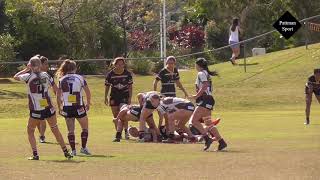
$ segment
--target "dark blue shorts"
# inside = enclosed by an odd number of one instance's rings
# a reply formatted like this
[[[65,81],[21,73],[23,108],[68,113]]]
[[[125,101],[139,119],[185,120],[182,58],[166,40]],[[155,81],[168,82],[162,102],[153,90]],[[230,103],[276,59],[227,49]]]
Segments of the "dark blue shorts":
[[[318,90],[313,90],[313,93],[318,96],[320,96],[320,89]],[[309,87],[305,86],[305,94],[309,94]]]
[[[64,106],[63,109],[62,116],[64,116],[66,118],[82,118],[86,116],[87,116],[85,107],[83,106]]]
[[[55,115],[55,109],[53,108],[46,108],[46,109],[38,111],[32,110],[30,110],[30,117],[36,119],[40,120],[44,120],[51,117]]]

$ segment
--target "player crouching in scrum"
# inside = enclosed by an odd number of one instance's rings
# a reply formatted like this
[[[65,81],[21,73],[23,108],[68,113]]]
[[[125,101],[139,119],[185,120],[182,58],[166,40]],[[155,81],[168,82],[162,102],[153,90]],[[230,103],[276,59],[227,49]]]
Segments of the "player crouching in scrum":
[[[117,126],[117,132],[114,140],[112,141],[115,142],[120,142],[122,132],[124,123],[125,124],[128,124],[128,121],[131,121],[138,122],[140,118],[142,107],[139,105],[123,105],[121,108],[119,113],[117,117],[116,116]],[[157,142],[156,129],[154,128],[158,128],[155,125],[154,121],[153,116],[151,113],[147,118],[146,122],[150,128],[146,129],[148,130],[144,132],[146,133],[151,131],[154,132],[154,137],[153,135],[152,141]],[[138,135],[136,136],[132,136],[134,137],[138,137]],[[138,134],[138,129],[137,132]]]

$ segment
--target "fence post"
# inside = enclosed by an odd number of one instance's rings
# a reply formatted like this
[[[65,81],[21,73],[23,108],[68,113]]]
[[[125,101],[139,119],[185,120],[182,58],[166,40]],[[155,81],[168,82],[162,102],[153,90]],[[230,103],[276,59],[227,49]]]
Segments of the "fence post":
[[[304,32],[305,36],[305,41],[306,51],[308,48],[308,27],[309,29],[308,25],[308,21],[306,21],[305,23],[304,21],[305,34]]]
[[[247,68],[246,59],[246,43],[243,44],[244,60],[244,68],[245,74],[247,72]]]

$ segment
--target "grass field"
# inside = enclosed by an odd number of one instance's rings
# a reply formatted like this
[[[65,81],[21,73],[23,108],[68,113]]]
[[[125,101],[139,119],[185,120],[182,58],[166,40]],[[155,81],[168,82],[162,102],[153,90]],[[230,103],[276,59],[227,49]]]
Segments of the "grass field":
[[[311,120],[311,125],[304,127],[304,85],[308,76],[312,73],[313,69],[320,66],[320,44],[310,46],[309,51],[302,47],[274,53],[249,59],[248,73],[244,73],[242,66],[234,67],[227,63],[219,64],[212,67],[220,72],[220,77],[214,77],[215,95],[217,103],[213,116],[223,118],[218,127],[229,146],[225,152],[214,152],[216,144],[207,152],[201,152],[202,144],[141,144],[134,141],[123,141],[119,143],[111,143],[114,133],[110,109],[103,104],[104,94],[104,77],[88,77],[88,82],[93,94],[93,106],[89,113],[90,127],[88,146],[94,155],[88,157],[78,156],[70,161],[65,160],[51,133],[47,131],[47,139],[50,143],[38,145],[41,160],[36,162],[25,160],[30,154],[30,149],[26,133],[26,126],[28,115],[25,85],[10,79],[0,79],[0,179],[128,179],[264,179],[311,179],[318,180],[320,176],[320,107],[314,98],[312,107]],[[134,93],[151,90],[152,76],[135,76],[134,81]],[[194,91],[195,70],[181,72],[182,81],[190,94]],[[59,126],[66,138],[66,127],[63,119],[59,117]],[[76,140],[80,140],[78,125]]]

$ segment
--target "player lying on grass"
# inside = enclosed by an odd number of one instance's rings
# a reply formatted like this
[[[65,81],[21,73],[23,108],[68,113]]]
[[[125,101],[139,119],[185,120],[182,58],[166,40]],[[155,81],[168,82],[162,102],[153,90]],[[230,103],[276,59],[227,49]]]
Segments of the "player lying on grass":
[[[160,102],[160,95],[158,92],[154,91],[150,91],[150,92],[143,93],[139,93],[137,96],[139,103],[139,104],[142,108],[141,110],[141,114],[139,120],[139,141],[142,142],[144,141],[144,135],[146,126],[146,122],[149,121],[148,124],[155,124],[153,119],[150,118],[148,119],[149,116],[153,114],[154,110],[159,106]],[[155,128],[158,139],[160,139],[160,132],[158,128]]]
[[[57,71],[56,74],[59,79],[59,89],[57,92],[57,101],[60,114],[65,117],[66,124],[68,129],[68,138],[72,151],[72,155],[75,156],[76,154],[75,139],[75,133],[74,135],[75,127],[75,119],[77,119],[82,129],[81,135],[81,139],[82,145],[80,152],[87,155],[91,155],[87,147],[88,131],[88,122],[87,111],[89,110],[91,101],[91,95],[90,90],[85,79],[81,75],[76,74],[77,68],[75,62],[67,59],[63,61],[63,62]],[[86,106],[84,100],[83,91],[85,92],[86,96]]]
[[[307,126],[310,122],[310,112],[312,100],[312,94],[314,93],[315,96],[319,103],[320,103],[320,69],[314,69],[314,74],[308,78],[308,82],[307,82],[305,87],[306,101],[306,110],[305,108],[306,118],[305,123]]]
[[[212,92],[213,88],[212,85],[211,76],[215,76],[218,74],[214,71],[209,71],[207,61],[203,58],[198,58],[195,63],[196,69],[198,72],[195,83],[196,85],[196,94],[190,97],[190,99],[195,99],[197,107],[196,107],[191,116],[188,124],[192,124],[203,136],[205,143],[203,150],[208,150],[211,145],[213,141],[213,139],[209,137],[207,132],[203,127],[201,123],[202,118],[205,117],[211,116],[211,112],[213,109],[215,102],[214,97],[213,99]],[[219,145],[218,150],[223,148],[227,146],[227,145],[223,139],[219,139]],[[215,129],[215,127],[212,128]]]
[[[29,142],[31,146],[34,155],[30,157],[29,160],[39,160],[39,157],[37,149],[35,135],[34,136],[35,129],[39,123],[45,119],[47,120],[55,137],[57,141],[60,145],[65,157],[69,159],[72,158],[68,151],[63,138],[58,127],[57,122],[56,114],[48,90],[50,86],[53,86],[54,82],[52,77],[51,77],[45,72],[41,72],[41,62],[39,58],[35,56],[30,59],[28,67],[14,75],[14,79],[20,81],[26,82],[28,93],[29,105],[30,115],[27,128]],[[30,70],[32,71],[27,74]]]
[[[140,118],[141,112],[142,109],[140,105],[123,105],[120,110],[117,117],[116,116],[117,126],[117,132],[114,140],[112,141],[115,142],[120,142],[122,132],[124,123],[125,124],[128,124],[128,121],[131,121],[138,122]],[[147,117],[146,122],[149,127],[149,131],[151,131],[156,132],[156,128],[157,128],[154,122],[153,115],[151,114]],[[154,136],[154,138],[157,138],[157,136]]]

